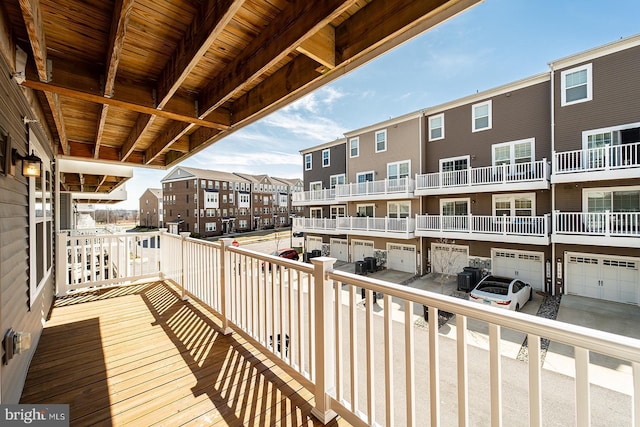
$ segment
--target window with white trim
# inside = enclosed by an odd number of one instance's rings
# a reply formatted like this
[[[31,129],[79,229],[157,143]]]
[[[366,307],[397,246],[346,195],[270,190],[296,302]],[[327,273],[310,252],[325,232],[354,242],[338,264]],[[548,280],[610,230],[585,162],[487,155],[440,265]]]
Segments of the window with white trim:
[[[395,162],[387,164],[387,176],[389,180],[395,180],[409,177],[410,173],[410,160]]]
[[[359,137],[349,138],[349,142],[350,158],[354,158],[359,156]]]
[[[330,207],[330,214],[332,219],[335,219],[339,217],[346,217],[346,206],[344,205],[336,205]]]
[[[356,179],[357,183],[369,182],[374,180],[374,173],[373,171],[369,171],[367,172],[361,172],[356,174]]]
[[[444,113],[440,113],[442,114],[435,115],[428,118],[428,124],[429,132],[428,141],[434,141],[444,139],[445,136],[444,131]]]
[[[493,216],[500,217],[504,215],[509,216],[525,216],[530,217],[535,215],[535,193],[516,193],[514,194],[506,194],[494,195],[492,196],[493,204]]]
[[[339,175],[334,175],[330,176],[330,188],[334,190],[336,186],[339,185],[345,184],[345,174],[337,174]]]
[[[317,191],[322,190],[322,182],[320,181],[310,182],[309,187],[310,191]]]
[[[440,166],[440,172],[450,172],[454,171],[465,170],[469,168],[470,156],[466,154],[465,156],[461,156],[442,159],[439,160]]]
[[[205,225],[205,230],[208,232],[216,231],[216,224],[218,223],[212,222],[207,222]]]
[[[586,206],[586,212],[593,213],[603,213],[607,211],[616,213],[633,212],[640,212],[640,187],[633,186],[627,187],[592,188],[583,190],[583,210]]]
[[[492,145],[492,157],[494,166],[505,164],[512,164],[529,163],[534,161],[535,143],[535,138],[501,143]]]
[[[328,149],[324,149],[326,150],[322,150],[322,167],[329,167],[330,165],[330,150]]]
[[[469,206],[470,198],[460,198],[458,199],[440,199],[440,207],[441,215],[446,216],[452,216],[469,215]]]
[[[29,298],[30,306],[34,304],[36,299],[50,276],[52,271],[53,228],[52,209],[52,176],[50,168],[51,161],[44,151],[40,151],[40,144],[36,137],[30,132],[30,143],[31,151],[42,160],[41,177],[29,178],[29,227],[30,265]]]
[[[397,202],[388,202],[387,207],[387,216],[390,218],[407,218],[411,216],[411,203],[407,201],[399,201]]]
[[[375,134],[375,151],[376,153],[383,152],[387,150],[387,133],[386,129],[384,130],[376,131]]]
[[[322,208],[311,208],[310,211],[310,217],[313,218],[322,218]]]
[[[375,213],[375,205],[373,204],[365,204],[361,205],[357,205],[357,216],[360,217],[374,217]]]
[[[312,154],[310,153],[304,155],[304,164],[305,170],[311,170],[312,168]]]
[[[492,127],[492,102],[493,101],[489,100],[484,102],[472,105],[472,131],[475,132],[491,129]]]
[[[561,106],[565,106],[592,100],[592,64],[586,64],[584,65],[567,70],[561,72]]]

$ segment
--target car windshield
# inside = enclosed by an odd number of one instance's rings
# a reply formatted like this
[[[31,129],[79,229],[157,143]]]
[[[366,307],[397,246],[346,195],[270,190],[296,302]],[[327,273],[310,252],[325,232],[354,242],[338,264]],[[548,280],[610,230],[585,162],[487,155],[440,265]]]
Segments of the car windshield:
[[[281,251],[275,251],[270,254],[274,256],[279,256],[280,252]]]
[[[501,281],[493,280],[486,280],[478,285],[477,290],[481,291],[495,294],[500,295],[507,295],[508,293],[509,284]]]

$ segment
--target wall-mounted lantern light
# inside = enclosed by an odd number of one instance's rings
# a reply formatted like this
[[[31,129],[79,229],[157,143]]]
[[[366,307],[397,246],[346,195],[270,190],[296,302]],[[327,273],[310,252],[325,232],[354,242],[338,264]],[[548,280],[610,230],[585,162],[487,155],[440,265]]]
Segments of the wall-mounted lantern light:
[[[22,170],[23,176],[28,177],[40,177],[41,173],[42,165],[42,161],[39,157],[35,156],[34,152],[30,155],[24,156],[20,155],[16,149],[13,149],[12,154],[12,164],[15,166],[18,160],[22,160]]]

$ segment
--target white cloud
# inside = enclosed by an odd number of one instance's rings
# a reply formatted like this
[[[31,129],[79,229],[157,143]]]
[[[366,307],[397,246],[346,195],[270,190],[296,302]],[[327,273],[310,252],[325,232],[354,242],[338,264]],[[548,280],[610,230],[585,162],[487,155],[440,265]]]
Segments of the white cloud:
[[[281,111],[286,114],[292,112],[306,112],[318,114],[321,110],[325,112],[331,111],[334,103],[346,95],[335,87],[330,86],[326,86],[316,90],[313,92],[284,107]]]

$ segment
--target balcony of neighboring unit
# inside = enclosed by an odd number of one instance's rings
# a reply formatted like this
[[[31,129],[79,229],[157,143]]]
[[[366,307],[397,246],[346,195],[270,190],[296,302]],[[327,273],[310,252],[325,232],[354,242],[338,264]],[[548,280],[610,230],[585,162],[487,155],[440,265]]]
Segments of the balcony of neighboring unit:
[[[552,183],[580,182],[587,181],[613,180],[635,178],[640,177],[640,142],[619,145],[610,145],[601,147],[562,152],[554,152],[553,173],[551,179]]]
[[[416,236],[453,239],[460,239],[482,241],[544,245],[548,245],[550,241],[549,237],[550,231],[550,214],[542,216],[494,216],[472,215],[416,215]]]
[[[405,239],[415,238],[415,220],[411,218],[368,217],[340,217],[336,219],[336,228],[344,234],[366,236]]]
[[[636,248],[640,247],[640,212],[604,212],[596,213],[574,212],[565,212],[555,211],[553,215],[553,232],[552,243],[581,244],[603,246],[632,247]]]
[[[473,192],[489,192],[550,189],[550,166],[546,158],[538,161],[524,163],[506,164],[491,166],[422,174],[416,176],[416,183],[415,194],[419,196],[425,195],[458,194]]]
[[[293,232],[318,233],[339,235],[337,234],[344,234],[336,229],[336,219],[326,218],[313,218],[295,217],[293,220]]]
[[[293,206],[306,206],[328,204],[334,203],[336,194],[334,189],[320,189],[316,190],[313,190],[301,192],[294,192],[292,195],[292,202]]]
[[[395,179],[388,179],[376,181],[370,181],[346,184],[337,185],[335,194],[336,200],[341,202],[354,201],[377,200],[410,199],[408,198],[414,198],[415,181],[410,178],[399,178]]]

